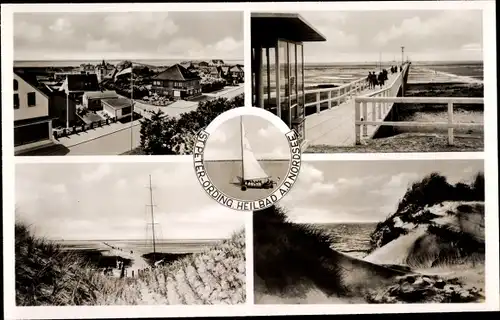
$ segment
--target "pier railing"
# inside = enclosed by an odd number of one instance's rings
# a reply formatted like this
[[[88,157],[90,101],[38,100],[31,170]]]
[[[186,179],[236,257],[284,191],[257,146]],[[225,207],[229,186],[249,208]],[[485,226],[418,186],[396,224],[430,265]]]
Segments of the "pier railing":
[[[453,116],[453,110],[455,104],[469,105],[474,104],[484,104],[484,98],[465,98],[433,97],[419,97],[372,96],[368,97],[355,97],[355,138],[356,144],[360,144],[362,135],[368,137],[368,126],[391,126],[422,127],[435,127],[448,128],[448,144],[453,146],[454,140],[454,129],[467,127],[472,128],[481,128],[485,125],[482,123],[471,123],[455,122]],[[407,104],[443,104],[448,106],[448,122],[425,122],[403,121],[384,121],[385,117],[384,115],[389,111],[394,103]],[[368,120],[368,102],[370,105],[372,121]]]
[[[352,96],[361,92],[367,88],[369,84],[365,77],[354,81],[347,84],[332,88],[324,88],[308,90],[305,91],[306,99],[305,107],[307,108],[316,107],[316,113],[320,113],[322,104],[326,104],[328,109],[331,109],[333,105],[338,105],[346,101]],[[311,95],[315,95],[314,100],[310,102],[306,102],[310,99],[308,99]]]
[[[366,77],[364,77],[352,82],[342,85],[338,87],[330,88],[310,89],[305,91],[305,97],[306,99],[305,108],[316,107],[316,113],[319,113],[326,108],[331,109],[334,105],[338,105],[346,101],[353,96],[357,95],[369,87],[369,84]],[[403,83],[403,76],[407,71],[409,64],[405,63],[402,72],[399,72],[393,82],[388,86],[375,92],[370,93],[367,95],[374,97],[384,97],[397,96],[399,90]],[[314,95],[313,99],[310,98]]]

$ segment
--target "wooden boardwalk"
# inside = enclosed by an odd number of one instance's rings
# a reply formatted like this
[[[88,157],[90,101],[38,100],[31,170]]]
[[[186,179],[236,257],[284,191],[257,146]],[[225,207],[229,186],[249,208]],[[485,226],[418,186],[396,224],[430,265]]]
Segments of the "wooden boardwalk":
[[[320,113],[307,116],[305,122],[305,136],[307,145],[353,146],[355,143],[355,127],[354,120],[355,116],[354,101],[354,97],[352,97],[345,102],[331,109],[325,110]],[[393,84],[400,73],[388,75],[389,79],[383,88],[390,88]],[[366,89],[359,94],[359,96],[368,96],[380,91],[381,88],[378,85],[376,89]],[[368,126],[368,136],[372,136],[378,128],[374,126]],[[367,119],[373,119],[372,108],[367,108]],[[391,110],[389,108],[383,116],[384,117]]]

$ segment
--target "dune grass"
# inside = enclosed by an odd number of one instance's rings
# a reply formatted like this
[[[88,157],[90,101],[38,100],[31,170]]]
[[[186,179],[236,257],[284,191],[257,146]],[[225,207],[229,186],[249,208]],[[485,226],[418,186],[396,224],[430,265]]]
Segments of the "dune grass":
[[[256,276],[264,281],[265,291],[271,294],[300,295],[302,290],[301,286],[314,285],[328,295],[341,295],[345,293],[345,289],[342,283],[340,274],[341,270],[333,265],[322,262],[332,259],[335,252],[331,248],[331,238],[325,233],[311,225],[295,224],[288,221],[284,209],[274,206],[263,210],[254,212],[254,269]]]
[[[221,303],[232,304],[245,302],[245,239],[244,232],[238,232],[230,239],[224,241],[219,245],[199,253],[187,256],[163,267],[153,269],[138,278],[119,278],[104,276],[86,255],[71,251],[64,251],[58,244],[33,235],[26,224],[16,221],[15,230],[15,255],[16,305],[21,306],[102,305],[172,304],[208,304]]]

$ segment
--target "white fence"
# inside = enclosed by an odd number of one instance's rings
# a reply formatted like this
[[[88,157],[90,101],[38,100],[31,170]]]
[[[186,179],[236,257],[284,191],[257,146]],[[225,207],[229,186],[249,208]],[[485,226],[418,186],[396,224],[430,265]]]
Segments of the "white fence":
[[[328,103],[328,109],[332,109],[332,103],[337,101],[337,105],[344,102],[354,95],[361,92],[367,88],[369,84],[365,78],[361,78],[350,83],[337,87],[332,88],[328,88],[314,89],[305,91],[305,95],[312,94],[316,95],[315,101],[306,103],[305,108],[316,106],[316,112],[320,113],[321,103]],[[328,94],[326,98],[321,97],[324,93]]]
[[[468,127],[479,128],[485,125],[481,123],[464,123],[454,122],[453,117],[453,108],[454,104],[484,104],[484,98],[460,98],[438,97],[403,97],[372,96],[368,97],[355,97],[355,138],[356,144],[361,144],[361,133],[363,130],[363,136],[368,136],[368,126],[399,126],[422,127],[441,127],[448,128],[448,144],[453,146],[454,140],[454,128]],[[442,122],[384,121],[385,117],[383,114],[389,111],[394,103],[441,104],[447,104],[448,108],[448,122]],[[372,120],[368,122],[368,103],[371,103],[371,116]]]

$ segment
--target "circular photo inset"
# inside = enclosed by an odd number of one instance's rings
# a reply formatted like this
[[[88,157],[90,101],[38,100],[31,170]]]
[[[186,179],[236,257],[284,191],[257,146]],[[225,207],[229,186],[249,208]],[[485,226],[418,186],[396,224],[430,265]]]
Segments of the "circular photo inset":
[[[295,132],[290,130],[281,120],[270,113],[261,109],[265,116],[256,112],[247,113],[248,109],[258,109],[242,107],[237,109],[246,109],[220,121],[215,120],[205,131],[200,132],[194,153],[195,169],[198,179],[207,193],[215,200],[221,204],[234,209],[243,211],[260,210],[271,206],[287,194],[297,178],[300,168],[300,145]]]

